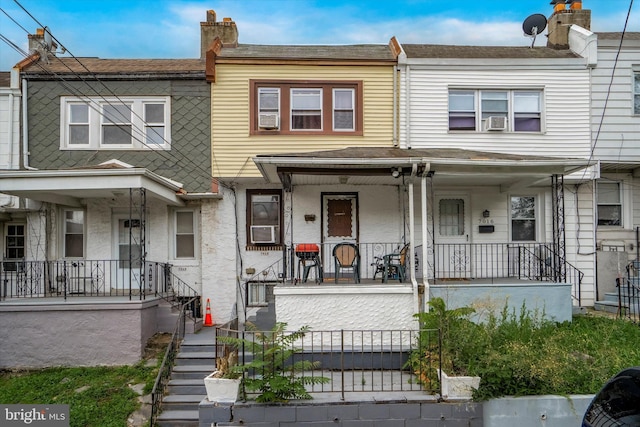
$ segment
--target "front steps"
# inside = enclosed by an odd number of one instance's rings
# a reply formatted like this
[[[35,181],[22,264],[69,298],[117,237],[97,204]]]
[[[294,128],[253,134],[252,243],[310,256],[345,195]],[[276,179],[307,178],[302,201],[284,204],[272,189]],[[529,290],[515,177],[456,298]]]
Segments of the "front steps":
[[[162,411],[158,416],[156,424],[160,427],[199,427],[199,404],[206,396],[206,392],[203,378],[215,370],[215,328],[207,327],[195,333],[186,333],[175,360],[167,390],[167,394],[163,397]]]

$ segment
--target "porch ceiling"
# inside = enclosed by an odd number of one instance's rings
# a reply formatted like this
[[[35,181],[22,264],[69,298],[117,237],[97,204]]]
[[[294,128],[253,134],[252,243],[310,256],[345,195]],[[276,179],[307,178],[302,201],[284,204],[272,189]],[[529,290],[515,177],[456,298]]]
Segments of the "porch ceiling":
[[[551,175],[566,175],[586,167],[591,163],[586,159],[542,157],[504,154],[455,149],[409,150],[394,148],[358,148],[308,153],[300,153],[256,156],[254,161],[265,178],[270,182],[281,182],[284,186],[322,184],[385,185],[399,185],[404,181],[400,178],[414,176],[429,172],[433,175],[434,185],[475,186],[479,185],[498,186],[504,191],[540,185],[549,185]],[[398,179],[391,176],[394,170],[402,171]]]
[[[75,207],[81,207],[83,199],[96,198],[112,198],[120,196],[128,196],[128,189],[145,189],[148,197],[158,199],[172,206],[181,206],[185,204],[179,196],[182,185],[142,168],[119,168],[117,169],[93,169],[4,171],[0,172],[0,192],[43,202],[47,202]]]

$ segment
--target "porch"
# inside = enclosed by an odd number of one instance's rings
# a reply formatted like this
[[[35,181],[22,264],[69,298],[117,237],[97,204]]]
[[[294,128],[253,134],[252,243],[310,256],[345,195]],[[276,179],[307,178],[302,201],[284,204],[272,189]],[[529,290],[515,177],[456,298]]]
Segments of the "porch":
[[[315,328],[354,328],[373,329],[383,327],[392,329],[415,328],[414,314],[422,311],[427,300],[436,297],[444,298],[448,307],[475,306],[479,322],[483,320],[491,313],[498,314],[505,308],[519,312],[524,305],[527,310],[557,321],[571,320],[573,305],[579,305],[582,272],[556,255],[547,243],[530,243],[435,244],[424,259],[422,246],[415,247],[401,260],[396,257],[403,246],[396,243],[357,243],[358,260],[353,264],[358,273],[336,271],[336,262],[331,258],[324,262],[322,254],[332,254],[335,244],[304,244],[304,248],[317,247],[317,253],[310,257],[296,252],[300,245],[294,244],[284,250],[282,259],[259,272],[246,281],[245,302],[247,308],[256,307],[275,311],[278,322],[287,322],[292,329],[306,325]],[[390,259],[397,260],[386,266],[380,266]]]

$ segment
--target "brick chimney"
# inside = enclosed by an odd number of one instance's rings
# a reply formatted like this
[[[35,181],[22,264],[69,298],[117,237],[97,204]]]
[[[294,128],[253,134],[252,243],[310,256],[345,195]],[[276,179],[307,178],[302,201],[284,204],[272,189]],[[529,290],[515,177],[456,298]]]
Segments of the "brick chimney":
[[[55,52],[57,48],[57,44],[52,40],[50,41],[51,45],[47,47],[46,44],[45,35],[46,27],[44,28],[36,28],[36,34],[28,34],[29,50],[30,52],[37,51],[42,53],[53,54],[55,55]],[[49,40],[51,39],[50,32],[49,34]]]
[[[229,18],[225,18],[220,22],[216,22],[216,14],[214,10],[207,10],[207,22],[201,22],[201,58],[205,58],[207,49],[216,37],[219,37],[224,47],[238,47],[238,32],[236,23]]]
[[[577,25],[585,29],[590,31],[591,17],[591,11],[581,9],[582,1],[572,0],[567,0],[566,3],[570,5],[570,9],[565,9],[564,1],[555,0],[550,3],[554,6],[554,13],[548,19],[548,36],[547,47],[558,49],[569,49],[569,29],[571,25]]]

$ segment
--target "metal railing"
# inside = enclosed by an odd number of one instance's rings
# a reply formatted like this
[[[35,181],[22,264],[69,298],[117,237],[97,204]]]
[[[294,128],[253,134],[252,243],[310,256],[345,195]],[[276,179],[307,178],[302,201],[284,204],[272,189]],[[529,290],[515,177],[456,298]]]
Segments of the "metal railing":
[[[310,394],[327,393],[339,393],[344,400],[346,392],[379,392],[422,391],[441,394],[439,381],[423,381],[427,371],[437,372],[440,368],[439,357],[424,357],[425,363],[420,364],[421,372],[413,372],[410,368],[409,357],[420,357],[420,353],[425,349],[438,354],[440,350],[439,330],[335,330],[333,331],[309,331],[304,333],[304,337],[292,343],[290,349],[294,354],[284,363],[285,367],[302,360],[317,363],[316,368],[298,374],[309,378],[322,377],[330,379],[325,383],[310,383],[305,387]],[[250,353],[248,347],[241,344],[220,344],[222,335],[239,338],[241,342],[259,343],[259,351],[274,356],[271,339],[272,331],[242,331],[216,327],[216,358],[219,354],[225,354],[224,347],[229,345],[238,350],[238,364],[245,365],[252,361],[255,355]],[[244,378],[259,378],[266,372],[258,369],[244,370]],[[243,381],[243,394],[247,393]],[[294,333],[285,331],[285,335]]]
[[[171,264],[147,261],[144,265],[129,267],[128,261],[110,260],[72,260],[40,261],[12,260],[4,259],[0,269],[0,299],[32,297],[62,297],[66,300],[69,296],[127,296],[131,299],[166,293],[171,279]]]
[[[162,399],[164,395],[169,381],[176,356],[179,350],[182,339],[184,338],[186,326],[186,313],[188,306],[200,297],[195,297],[182,304],[173,334],[165,352],[164,356],[151,393],[152,400],[152,404],[150,420],[150,426],[153,427],[157,417],[161,410],[162,403]]]
[[[636,323],[640,322],[640,261],[633,261],[626,266],[626,277],[616,279],[616,286],[618,294],[618,306],[617,315],[632,321]]]

